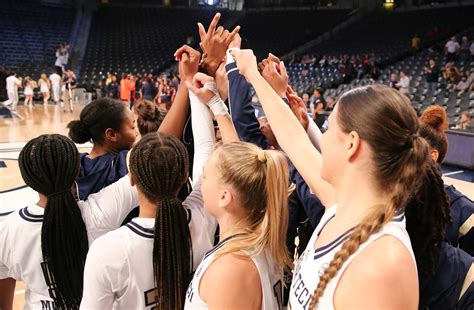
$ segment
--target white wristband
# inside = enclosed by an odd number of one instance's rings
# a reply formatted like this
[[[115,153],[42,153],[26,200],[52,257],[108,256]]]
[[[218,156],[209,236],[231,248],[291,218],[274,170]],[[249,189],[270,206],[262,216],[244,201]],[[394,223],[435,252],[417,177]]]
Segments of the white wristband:
[[[206,103],[209,108],[213,113],[216,117],[218,115],[222,115],[224,116],[230,114],[228,113],[228,109],[227,107],[221,98],[220,98],[218,94],[216,94]]]

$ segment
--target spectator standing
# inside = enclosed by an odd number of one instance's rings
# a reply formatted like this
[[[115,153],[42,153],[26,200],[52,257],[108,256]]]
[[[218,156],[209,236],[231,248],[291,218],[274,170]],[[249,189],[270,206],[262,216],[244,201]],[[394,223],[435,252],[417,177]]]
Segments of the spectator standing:
[[[115,99],[119,99],[119,85],[117,81],[117,77],[114,75],[111,76],[111,81],[106,87],[106,89],[107,97]]]
[[[133,81],[133,77],[130,75],[124,75],[121,81],[120,82],[120,99],[125,103],[131,108],[131,99],[132,93],[135,89],[135,82]]]
[[[71,69],[68,69],[65,74],[65,76],[63,80],[63,85],[65,86],[64,99],[65,102],[69,103],[69,107],[71,113],[72,111],[73,101],[75,97],[74,90],[77,86],[77,82],[76,77],[74,73]]]
[[[408,77],[406,72],[402,71],[400,71],[400,80],[396,85],[401,93],[407,96],[409,96],[410,92],[409,90],[410,84],[410,78]]]
[[[452,37],[451,37],[450,41],[447,42],[445,46],[446,60],[448,62],[454,62],[457,60],[457,56],[460,48],[460,46],[455,36],[454,36]]]
[[[461,62],[464,63],[466,63],[470,61],[470,45],[471,45],[467,36],[463,36],[462,41],[460,47],[460,51],[459,53]]]
[[[8,98],[6,91],[6,80],[8,77],[8,75],[4,67],[0,66],[0,102],[3,102],[9,99]]]
[[[434,91],[436,90],[438,85],[439,71],[435,60],[430,58],[428,66],[424,68],[424,72],[428,86],[428,90],[430,91]]]
[[[157,89],[154,84],[151,74],[150,73],[142,85],[141,89],[142,97],[144,100],[148,100],[153,101],[156,96],[158,92]]]
[[[420,39],[417,35],[416,33],[413,38],[411,40],[411,45],[413,50],[416,51],[419,49]]]

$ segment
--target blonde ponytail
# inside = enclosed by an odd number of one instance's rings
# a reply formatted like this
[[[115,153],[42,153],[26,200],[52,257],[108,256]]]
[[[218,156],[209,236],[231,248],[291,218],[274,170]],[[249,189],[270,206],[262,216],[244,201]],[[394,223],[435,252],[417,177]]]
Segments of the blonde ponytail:
[[[225,254],[243,251],[255,257],[267,249],[273,260],[279,267],[291,267],[291,261],[285,244],[288,221],[288,166],[285,156],[279,151],[262,150],[258,147],[252,144],[244,142],[235,142],[221,145],[216,151],[219,158],[218,168],[222,176],[221,180],[235,189],[239,203],[248,213],[246,220],[249,224],[244,228],[244,233],[236,236],[216,253],[215,259]]]

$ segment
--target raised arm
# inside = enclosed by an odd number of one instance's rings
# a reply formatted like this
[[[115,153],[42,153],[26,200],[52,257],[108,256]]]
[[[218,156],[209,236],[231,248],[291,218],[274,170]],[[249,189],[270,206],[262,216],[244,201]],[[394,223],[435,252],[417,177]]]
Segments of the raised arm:
[[[320,173],[322,169],[322,156],[314,147],[309,139],[307,134],[289,108],[259,73],[258,70],[255,56],[251,50],[240,50],[232,52],[236,59],[239,70],[253,86],[257,94],[276,137],[281,147],[288,155],[290,159],[301,174],[312,190],[320,199],[325,206],[330,206],[337,202],[336,192],[332,186],[320,177]],[[287,72],[282,61],[279,66],[281,72]]]
[[[218,88],[213,78],[203,73],[197,73],[194,78],[193,83],[186,83],[191,92],[198,97],[200,101],[206,105],[211,111],[215,117],[221,132],[222,139],[224,143],[239,141],[239,138],[231,120],[227,107],[219,96]],[[197,87],[202,85],[204,87]]]
[[[189,97],[188,90],[185,84],[186,78],[188,76],[192,76],[196,72],[199,65],[200,57],[200,53],[188,46],[184,45],[176,51],[174,55],[179,62],[179,71],[181,79],[179,87],[172,105],[161,125],[158,131],[172,135],[180,139],[182,138],[183,132],[189,113]]]

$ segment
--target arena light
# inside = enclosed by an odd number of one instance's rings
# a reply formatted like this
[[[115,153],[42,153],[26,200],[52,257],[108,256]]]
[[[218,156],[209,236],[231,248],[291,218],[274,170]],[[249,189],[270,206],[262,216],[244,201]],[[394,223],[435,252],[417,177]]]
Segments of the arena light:
[[[395,1],[393,0],[385,0],[384,4],[383,5],[385,9],[389,10],[393,9],[395,5]]]

